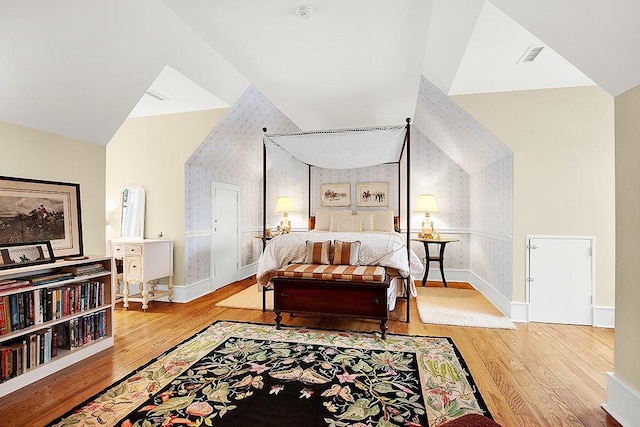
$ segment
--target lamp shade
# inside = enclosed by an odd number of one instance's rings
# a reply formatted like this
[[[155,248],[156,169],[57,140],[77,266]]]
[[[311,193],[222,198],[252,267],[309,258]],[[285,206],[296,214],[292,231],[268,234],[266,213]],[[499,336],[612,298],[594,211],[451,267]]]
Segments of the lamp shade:
[[[274,212],[277,213],[282,213],[295,212],[295,209],[289,196],[283,196],[277,198]]]
[[[440,212],[438,208],[435,196],[431,194],[423,194],[419,196],[419,198],[415,210],[417,212],[438,213]]]

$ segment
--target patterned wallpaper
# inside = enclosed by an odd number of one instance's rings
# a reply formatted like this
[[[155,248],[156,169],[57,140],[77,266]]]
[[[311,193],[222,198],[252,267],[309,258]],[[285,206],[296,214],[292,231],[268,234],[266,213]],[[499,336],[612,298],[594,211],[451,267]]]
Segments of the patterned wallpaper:
[[[386,182],[388,185],[389,194],[387,206],[374,208],[382,210],[393,210],[396,216],[398,213],[398,190],[399,168],[397,164],[386,164],[384,165],[354,169],[332,169],[312,168],[311,190],[312,196],[312,211],[314,214],[316,209],[327,209],[322,207],[320,187],[322,183],[350,183],[350,189],[351,203],[350,207],[344,207],[339,209],[350,209],[355,212],[357,210],[372,210],[373,208],[356,206],[357,196],[357,183]]]
[[[187,234],[185,244],[185,268],[187,285],[210,278],[210,236],[205,235],[210,232],[211,220],[211,181],[241,186],[241,196],[239,202],[239,225],[241,232],[241,266],[255,261],[258,240],[254,237],[262,222],[262,141],[263,127],[281,133],[301,131],[252,85],[245,92],[231,108],[225,117],[211,132],[186,163],[185,170],[186,199],[185,228]]]
[[[414,119],[415,125],[428,137],[448,156],[465,170],[468,174],[472,175],[510,154],[511,150],[506,146],[462,108],[423,76],[421,81]]]
[[[471,176],[470,185],[470,205],[471,229],[507,236],[512,236],[513,219],[512,215],[513,195],[513,156],[509,155]]]
[[[511,300],[513,287],[512,268],[513,249],[512,245],[513,159],[512,151],[470,115],[423,76],[421,80],[414,121],[421,134],[440,150],[418,151],[417,156],[442,159],[446,157],[468,174],[466,178],[456,173],[442,174],[447,168],[443,166],[426,175],[424,187],[444,185],[444,189],[428,190],[436,195],[441,213],[433,215],[435,227],[469,227],[469,234],[461,239],[462,245],[451,245],[447,249],[446,268],[454,268],[449,257],[464,247],[468,252],[466,268]],[[456,194],[456,180],[467,180],[467,193]]]
[[[509,299],[512,294],[512,195],[513,157],[507,148],[454,102],[423,77],[412,127],[411,199],[414,204],[420,194],[428,192],[436,195],[441,213],[431,215],[435,227],[443,234],[455,235],[461,239],[459,243],[447,246],[446,269],[471,270]],[[203,235],[209,230],[211,219],[211,181],[241,186],[240,215],[241,266],[255,263],[261,251],[261,240],[254,238],[262,223],[262,128],[267,127],[269,134],[301,131],[254,87],[250,86],[225,117],[190,158],[186,166],[186,279],[188,285],[209,278],[210,237]],[[308,214],[309,167],[283,153],[269,149],[267,157],[267,221],[272,228],[280,221],[280,214],[273,214],[276,196],[287,195],[291,198],[297,211],[289,214],[293,228],[306,229]],[[375,167],[346,170],[329,170],[314,168],[311,173],[312,213],[321,206],[319,189],[322,182],[351,182],[351,210],[356,210],[355,195],[357,182],[389,182],[391,210],[398,211],[398,165],[381,165]],[[405,206],[405,166],[400,166],[402,210]],[[411,213],[411,228],[416,231],[420,228],[423,214]],[[423,247],[413,244],[419,255],[424,256]],[[403,225],[406,213],[402,212]]]
[[[470,247],[471,259],[470,270],[510,300],[513,295],[512,261],[513,255],[512,235],[513,225],[513,155],[508,155],[470,177],[470,193],[471,243]]]

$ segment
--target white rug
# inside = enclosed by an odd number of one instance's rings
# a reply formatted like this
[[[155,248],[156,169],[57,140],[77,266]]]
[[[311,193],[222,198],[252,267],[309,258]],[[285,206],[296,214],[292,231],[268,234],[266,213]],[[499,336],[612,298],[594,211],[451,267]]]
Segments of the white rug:
[[[478,291],[474,289],[441,288],[429,287],[418,287],[417,305],[421,321],[424,323],[448,325],[493,328],[512,329],[516,328],[512,321],[507,317]]]
[[[224,300],[217,303],[216,306],[221,307],[237,308],[262,310],[262,293],[257,284],[254,284]],[[266,310],[273,310],[273,291],[268,291],[266,295],[267,299]]]

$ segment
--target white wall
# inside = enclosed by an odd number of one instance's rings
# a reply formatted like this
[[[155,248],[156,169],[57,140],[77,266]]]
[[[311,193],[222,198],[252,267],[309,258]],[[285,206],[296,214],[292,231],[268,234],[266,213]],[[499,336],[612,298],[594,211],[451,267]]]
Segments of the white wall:
[[[105,146],[93,144],[0,121],[0,175],[14,177],[74,183],[80,184],[81,207],[84,253],[88,255],[105,255],[105,249]]]

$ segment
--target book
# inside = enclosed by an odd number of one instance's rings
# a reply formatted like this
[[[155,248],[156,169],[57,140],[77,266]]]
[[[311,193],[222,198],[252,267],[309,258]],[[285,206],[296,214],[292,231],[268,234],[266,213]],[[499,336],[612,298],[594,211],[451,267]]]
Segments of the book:
[[[66,280],[71,279],[74,277],[73,273],[67,272],[62,273],[48,274],[47,275],[35,276],[30,279],[31,283],[35,286],[52,283]]]
[[[17,301],[18,305],[18,329],[24,329],[25,327],[25,315],[24,294],[16,294]]]
[[[9,280],[1,281],[0,284],[0,292],[5,291],[28,287],[31,287],[32,285],[30,281],[25,279],[26,280]]]
[[[44,360],[43,360],[45,363],[50,361],[51,360],[52,348],[51,349],[52,341],[52,332],[51,328],[49,328],[44,330],[43,335],[44,333],[44,350],[43,354]]]
[[[54,329],[52,332],[53,336],[52,340],[52,352],[51,356],[54,357],[58,356],[57,355],[58,341],[58,332]]]
[[[88,275],[95,274],[107,271],[103,266],[102,263],[94,263],[80,266],[63,267],[62,271],[71,273],[75,276],[83,276]]]
[[[38,365],[37,350],[37,334],[33,333],[28,336],[29,343],[28,344],[28,354],[29,364],[28,364],[30,368],[36,367]]]
[[[7,333],[6,317],[4,301],[4,298],[0,297],[0,335],[3,335]]]
[[[0,366],[1,364],[0,379],[2,381],[8,379],[8,375],[9,371],[8,366],[8,356],[7,354],[8,348],[4,346],[0,346]]]
[[[9,295],[9,306],[10,316],[11,328],[13,332],[19,329],[19,315],[18,298],[18,294]]]
[[[52,289],[48,288],[50,289],[46,289],[44,295],[45,295],[44,308],[44,315],[43,320],[45,321],[49,321],[53,319],[53,293]]]
[[[7,334],[12,332],[13,330],[11,326],[11,320],[10,309],[9,296],[6,296],[2,297],[5,310],[5,320],[6,332]]]

